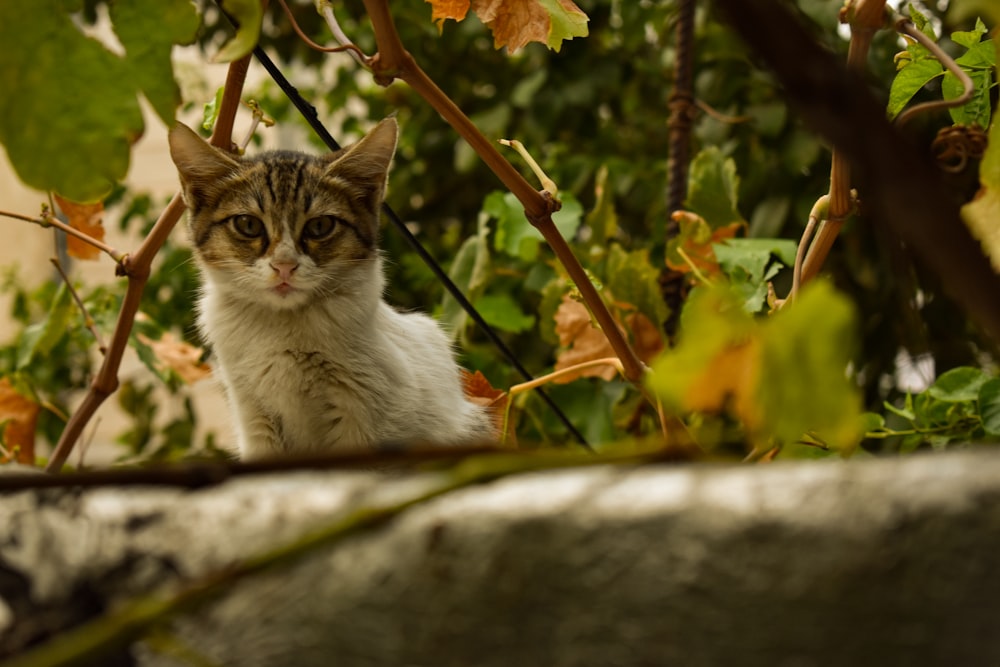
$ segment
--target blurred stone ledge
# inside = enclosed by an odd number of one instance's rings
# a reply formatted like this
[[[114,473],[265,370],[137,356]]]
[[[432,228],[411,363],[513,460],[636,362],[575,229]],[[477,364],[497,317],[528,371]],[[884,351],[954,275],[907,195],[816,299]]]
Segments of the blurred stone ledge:
[[[1000,452],[974,448],[946,453],[867,461],[780,463],[753,466],[663,465],[574,469],[520,475],[454,492],[412,508],[390,522],[312,553],[294,565],[244,579],[196,612],[174,619],[166,629],[172,643],[217,665],[573,666],[578,665],[1000,665]],[[153,487],[33,490],[0,495],[0,656],[98,614],[122,600],[219,570],[238,559],[264,552],[358,508],[413,494],[436,479],[430,474],[386,478],[373,473],[294,472],[238,478],[197,492]],[[191,664],[141,643],[103,664],[179,665]]]

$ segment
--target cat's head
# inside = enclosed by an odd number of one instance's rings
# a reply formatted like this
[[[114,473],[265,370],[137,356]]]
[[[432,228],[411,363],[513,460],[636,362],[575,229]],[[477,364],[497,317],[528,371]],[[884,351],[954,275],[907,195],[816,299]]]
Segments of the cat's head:
[[[251,157],[238,157],[213,147],[181,123],[174,126],[169,135],[170,153],[180,175],[184,199],[189,211],[189,229],[195,252],[207,279],[232,298],[267,304],[277,308],[294,308],[331,295],[355,293],[372,280],[372,265],[377,261],[378,217],[397,137],[397,123],[391,118],[382,121],[361,141],[332,155],[318,157],[296,152],[274,151]]]

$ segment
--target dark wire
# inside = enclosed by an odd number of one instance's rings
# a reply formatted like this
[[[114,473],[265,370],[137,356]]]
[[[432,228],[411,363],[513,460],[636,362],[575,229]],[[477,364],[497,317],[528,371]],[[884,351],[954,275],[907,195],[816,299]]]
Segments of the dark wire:
[[[438,280],[492,342],[507,360],[527,382],[534,379],[496,332],[483,318],[458,287],[387,203],[383,203],[382,210],[411,247],[431,270]],[[341,146],[328,131],[319,119],[315,108],[300,95],[259,45],[254,49],[253,54],[325,144],[332,150],[339,150]],[[585,438],[551,398],[540,387],[535,389],[540,398],[552,409],[562,423],[584,448],[592,450]]]

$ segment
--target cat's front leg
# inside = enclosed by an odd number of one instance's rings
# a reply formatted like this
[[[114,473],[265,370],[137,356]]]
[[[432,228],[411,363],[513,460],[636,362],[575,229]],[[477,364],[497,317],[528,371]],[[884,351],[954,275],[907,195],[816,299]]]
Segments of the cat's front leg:
[[[256,409],[243,403],[233,401],[233,411],[237,418],[236,430],[237,434],[237,441],[241,459],[246,460],[272,457],[287,451],[287,446],[284,436],[281,416],[269,414],[261,409]]]

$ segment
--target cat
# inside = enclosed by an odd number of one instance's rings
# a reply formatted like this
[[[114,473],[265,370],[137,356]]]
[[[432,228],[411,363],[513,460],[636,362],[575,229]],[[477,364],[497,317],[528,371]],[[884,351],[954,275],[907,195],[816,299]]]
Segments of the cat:
[[[197,325],[215,354],[217,371],[233,411],[240,458],[253,459],[288,454],[366,450],[385,443],[419,442],[453,444],[493,438],[494,434],[487,411],[464,398],[460,373],[449,340],[434,320],[424,314],[399,312],[383,300],[384,279],[378,241],[379,215],[398,132],[395,119],[384,119],[358,143],[323,158],[293,151],[274,151],[241,158],[213,147],[180,122],[169,133],[170,152],[180,177],[193,250],[203,280]]]

